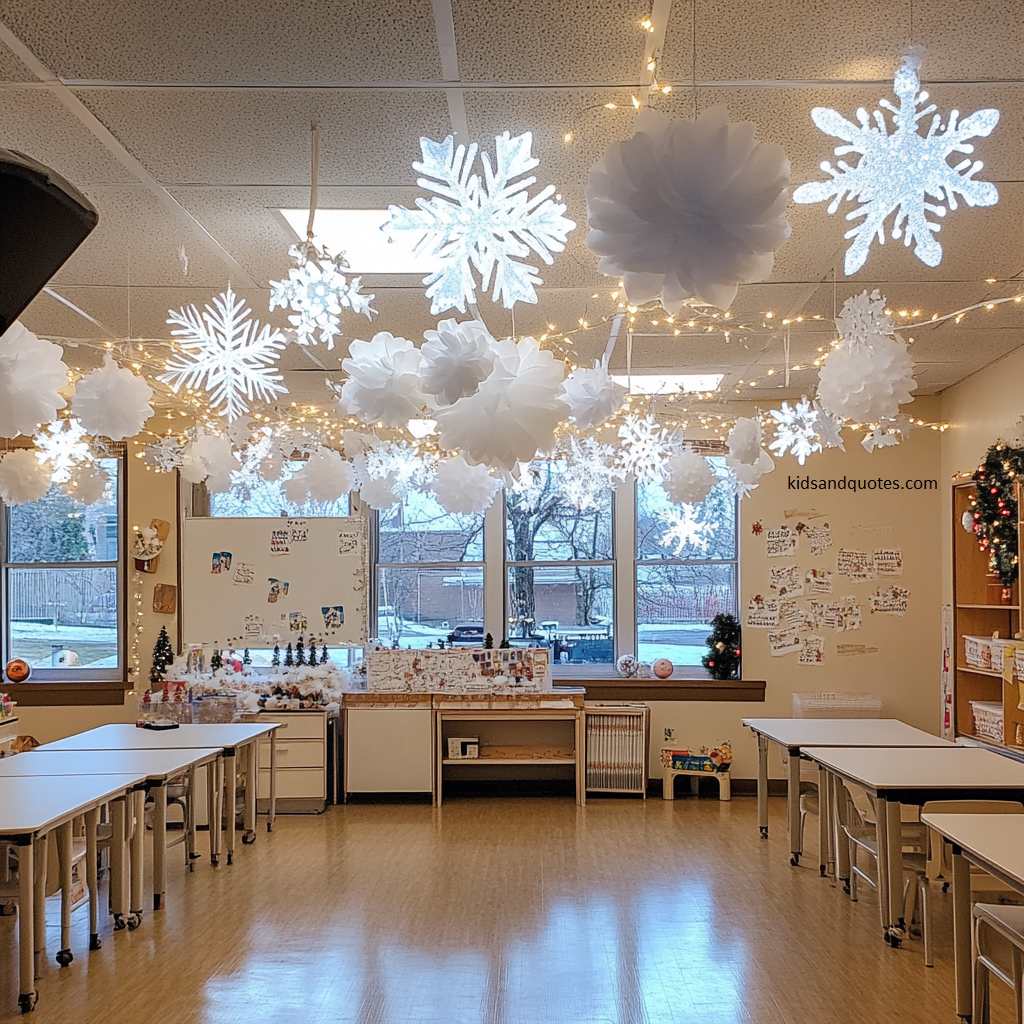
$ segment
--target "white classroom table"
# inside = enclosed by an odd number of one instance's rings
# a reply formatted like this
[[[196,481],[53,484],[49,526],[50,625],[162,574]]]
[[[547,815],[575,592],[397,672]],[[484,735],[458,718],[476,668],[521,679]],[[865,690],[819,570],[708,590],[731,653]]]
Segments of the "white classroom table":
[[[842,748],[808,747],[802,751],[834,776],[861,786],[875,799],[879,897],[884,938],[894,946],[899,946],[905,934],[905,924],[902,918],[903,877],[901,803],[919,807],[932,800],[974,799],[981,800],[1007,800],[1024,803],[1024,764],[984,749],[952,745],[945,748]]]
[[[37,937],[41,939],[45,949],[45,872],[35,870],[36,852],[45,863],[47,836],[50,831],[65,826],[70,847],[70,824],[75,817],[83,815],[95,825],[100,805],[124,798],[140,784],[139,775],[79,775],[62,779],[56,786],[52,777],[8,777],[0,780],[0,839],[18,848],[19,866],[19,963],[20,985],[19,1004],[24,1014],[34,1009],[38,996],[35,986]],[[62,863],[62,883],[70,887],[70,852]],[[90,871],[89,885],[95,885],[95,865]]]
[[[270,736],[270,803],[267,831],[271,833],[276,817],[276,772],[277,758],[276,737],[281,724],[274,722],[258,723],[187,724],[174,729],[145,729],[129,724],[113,724],[102,726],[43,746],[52,750],[114,750],[182,748],[187,749],[222,747],[222,759],[217,762],[218,771],[207,771],[212,803],[217,809],[216,817],[211,819],[211,860],[213,864],[219,863],[220,829],[212,827],[215,821],[220,821],[220,795],[224,790],[224,779],[231,780],[231,807],[225,816],[227,825],[227,863],[233,863],[235,836],[234,789],[236,755],[239,750],[246,754],[246,796],[243,843],[247,845],[256,840],[257,770],[257,744],[262,737]]]
[[[758,783],[758,808],[760,832],[763,838],[768,838],[768,744],[772,741],[788,753],[787,805],[791,856],[791,863],[796,866],[801,855],[799,791],[801,751],[807,746],[832,747],[951,747],[953,743],[895,719],[743,718],[741,723],[757,735],[759,754]],[[827,874],[827,807],[825,789],[819,786],[819,857],[821,875]]]
[[[66,751],[42,747],[17,756],[0,760],[0,778],[19,776],[59,776],[121,774],[138,774],[154,798],[153,906],[155,911],[161,908],[166,890],[166,784],[172,776],[207,765],[213,765],[221,755],[221,748],[180,748],[152,750],[109,750]],[[132,834],[130,873],[131,891],[129,928],[137,926],[142,916],[144,828],[136,828]],[[190,868],[194,857],[194,820],[192,809],[194,796],[190,795],[189,804],[190,819],[186,823],[185,835]],[[90,889],[91,949],[99,948],[95,910]],[[137,808],[135,817],[141,823],[143,810]],[[122,925],[115,912],[115,927]],[[209,808],[210,820],[214,820],[212,808]],[[158,842],[156,837],[163,837],[164,843]]]
[[[953,915],[957,1014],[964,1018],[972,1016],[972,940],[970,864],[976,865],[1024,895],[1024,816],[976,813],[948,814],[923,814],[921,821],[940,832],[953,846]]]

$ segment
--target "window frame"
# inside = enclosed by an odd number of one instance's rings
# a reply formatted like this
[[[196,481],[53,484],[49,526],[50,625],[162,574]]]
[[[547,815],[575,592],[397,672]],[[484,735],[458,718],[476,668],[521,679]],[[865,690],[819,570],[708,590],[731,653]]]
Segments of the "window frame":
[[[118,601],[116,620],[118,667],[92,668],[80,666],[71,668],[33,667],[31,677],[22,684],[4,684],[31,687],[35,684],[65,684],[75,687],[99,683],[113,684],[130,690],[128,655],[128,619],[129,551],[127,522],[128,516],[128,463],[126,443],[107,441],[105,458],[116,459],[118,467],[118,496],[117,503],[118,525],[118,558],[114,560],[79,562],[10,562],[8,558],[10,522],[7,505],[0,500],[0,664],[6,665],[12,656],[10,609],[11,605],[11,570],[38,569],[113,568],[115,572],[115,591]],[[32,449],[31,443],[14,441],[3,446],[4,452],[19,448]]]

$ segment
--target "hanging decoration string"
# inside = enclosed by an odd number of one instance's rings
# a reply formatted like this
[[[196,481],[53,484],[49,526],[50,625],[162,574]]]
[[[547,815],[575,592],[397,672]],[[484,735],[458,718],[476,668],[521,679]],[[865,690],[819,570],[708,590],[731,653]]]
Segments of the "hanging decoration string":
[[[309,215],[307,225],[307,242],[312,243],[314,236],[314,221],[317,204],[318,192],[318,124],[314,121],[311,126],[311,184],[309,210]]]

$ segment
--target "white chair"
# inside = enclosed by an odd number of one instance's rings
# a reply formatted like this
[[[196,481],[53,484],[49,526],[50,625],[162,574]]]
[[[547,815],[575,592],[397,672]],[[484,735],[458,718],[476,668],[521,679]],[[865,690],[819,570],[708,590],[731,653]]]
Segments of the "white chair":
[[[1024,961],[1024,907],[1000,905],[976,904],[973,909],[973,932],[972,939],[974,982],[973,995],[973,1024],[991,1024],[990,998],[990,979],[993,974],[1013,990],[1016,1024],[1024,1024],[1024,1011],[1022,1007],[1022,977]],[[993,957],[994,947],[1009,944],[1010,971],[1006,971]],[[992,941],[998,936],[1004,943]]]

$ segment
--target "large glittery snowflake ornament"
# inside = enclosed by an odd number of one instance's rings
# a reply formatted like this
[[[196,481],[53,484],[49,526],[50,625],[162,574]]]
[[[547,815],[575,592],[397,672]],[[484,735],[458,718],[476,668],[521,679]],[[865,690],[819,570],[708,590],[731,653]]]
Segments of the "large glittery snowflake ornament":
[[[816,414],[815,424],[820,441],[824,448],[837,448],[845,452],[845,445],[841,433],[843,425],[842,419],[826,411],[819,400],[815,400],[813,407]]]
[[[40,463],[48,463],[52,470],[52,480],[56,483],[63,483],[69,480],[75,467],[90,460],[91,456],[89,444],[84,440],[86,433],[78,419],[71,417],[51,423],[37,433],[33,438],[36,449],[36,457]]]
[[[201,315],[194,305],[170,312],[166,323],[177,326],[172,332],[180,351],[167,361],[166,371],[158,377],[176,392],[182,387],[195,388],[202,386],[209,392],[211,406],[225,415],[229,422],[248,412],[250,401],[272,402],[278,394],[287,393],[280,374],[273,371],[287,340],[281,331],[248,318],[251,311],[229,286],[224,293],[214,298]]]
[[[918,122],[937,109],[934,103],[919,111],[916,107],[928,99],[928,92],[918,91],[922,48],[914,47],[894,76],[894,91],[900,102],[898,107],[884,98],[878,104],[891,112],[894,130],[890,135],[883,114],[877,109],[870,116],[864,108],[857,109],[857,126],[830,108],[814,108],[810,115],[821,131],[847,142],[833,149],[837,157],[852,153],[861,154],[856,167],[838,159],[836,169],[826,160],[820,166],[832,180],[806,183],[795,190],[792,197],[795,203],[808,204],[829,200],[828,213],[835,213],[845,197],[862,204],[845,216],[848,221],[862,221],[844,235],[853,241],[845,256],[845,274],[852,275],[863,266],[874,239],[884,245],[887,219],[895,212],[895,219],[889,231],[893,239],[903,238],[905,247],[915,243],[915,254],[926,266],[937,267],[942,259],[942,247],[935,237],[941,225],[927,219],[928,212],[942,218],[948,210],[956,210],[958,194],[969,207],[996,205],[999,195],[994,184],[973,179],[984,165],[967,157],[951,167],[947,159],[955,153],[971,154],[975,148],[964,140],[989,136],[999,121],[999,110],[981,109],[958,123],[959,111],[952,109],[945,124],[940,114],[934,114],[926,135],[919,134]]]
[[[788,452],[795,456],[801,466],[808,456],[822,450],[818,429],[818,414],[805,396],[791,408],[784,400],[781,410],[770,410],[770,414],[776,423],[776,436],[769,448],[780,457]]]
[[[625,473],[616,463],[616,452],[613,447],[586,436],[579,438],[572,436],[569,441],[564,467],[559,475],[558,488],[563,498],[582,514],[600,508],[603,496],[617,487],[625,477]]]
[[[638,480],[645,481],[661,480],[663,464],[679,450],[679,440],[676,432],[665,429],[650,414],[643,418],[631,413],[619,428],[618,435],[622,442],[619,457],[619,464],[626,473],[632,473]]]
[[[513,137],[507,132],[495,138],[495,163],[493,168],[488,154],[482,153],[483,178],[473,171],[479,145],[456,146],[452,135],[439,143],[423,137],[420,141],[423,159],[412,165],[423,176],[416,183],[436,195],[416,200],[416,211],[400,206],[389,206],[390,221],[384,229],[392,233],[409,232],[418,239],[415,251],[435,257],[441,265],[423,280],[434,315],[453,308],[463,311],[477,302],[477,272],[481,293],[492,289],[492,300],[510,308],[517,302],[537,303],[536,285],[542,284],[537,267],[520,261],[532,251],[550,266],[553,253],[563,251],[568,233],[577,225],[565,217],[566,204],[552,199],[556,188],[549,184],[531,199],[526,191],[537,179],[527,173],[540,164],[532,155],[532,132]]]
[[[342,253],[332,258],[326,250],[321,251],[307,244],[303,246],[291,246],[289,253],[298,265],[288,270],[288,280],[271,281],[270,311],[280,307],[294,310],[287,318],[296,331],[296,341],[301,345],[325,345],[329,351],[334,348],[334,338],[341,333],[340,314],[344,307],[369,318],[377,311],[370,306],[375,294],[360,294],[361,278],[348,279],[340,270],[349,268]]]
[[[158,471],[168,473],[180,467],[184,445],[175,435],[169,435],[163,437],[158,441],[146,445],[144,451],[144,461]]]
[[[682,504],[661,513],[660,518],[666,525],[666,530],[660,535],[659,542],[666,547],[672,547],[674,556],[679,557],[688,551],[693,554],[706,553],[718,525],[712,521],[702,521],[694,505]]]

